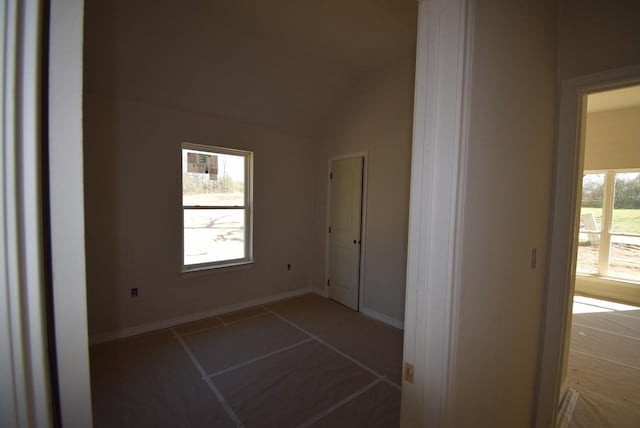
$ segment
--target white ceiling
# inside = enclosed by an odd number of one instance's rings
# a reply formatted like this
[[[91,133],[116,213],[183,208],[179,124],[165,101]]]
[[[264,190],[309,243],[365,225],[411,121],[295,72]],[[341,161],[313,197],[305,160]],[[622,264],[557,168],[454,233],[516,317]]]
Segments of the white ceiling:
[[[345,95],[363,76],[389,64],[415,55],[417,0],[99,0],[85,0],[85,91],[92,96],[112,96],[205,114],[213,114],[234,120],[305,135],[311,135]]]
[[[640,106],[640,85],[588,95],[587,102],[587,112],[593,112],[615,110]]]

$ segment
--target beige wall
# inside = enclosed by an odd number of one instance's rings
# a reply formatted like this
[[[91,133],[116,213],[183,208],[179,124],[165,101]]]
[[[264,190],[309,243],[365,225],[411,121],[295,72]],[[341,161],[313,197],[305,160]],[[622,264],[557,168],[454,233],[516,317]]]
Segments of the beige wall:
[[[400,322],[404,321],[404,308],[411,148],[413,101],[414,59],[400,62],[372,74],[349,94],[327,122],[318,138],[318,148],[315,163],[318,204],[315,231],[315,251],[313,272],[314,286],[323,289],[325,268],[327,171],[329,158],[345,154],[368,151],[368,178],[365,260],[364,293],[361,305]]]
[[[112,331],[224,306],[309,286],[308,271],[310,248],[307,234],[311,226],[311,186],[309,141],[295,136],[212,117],[125,101],[100,98],[87,94],[85,100],[84,121],[87,270],[90,332],[94,334]],[[182,242],[180,205],[181,195],[180,142],[222,146],[254,151],[255,165],[255,250],[255,265],[247,269],[180,275]],[[130,287],[139,287],[140,296],[135,300],[129,297]],[[287,271],[287,263],[292,263],[293,271]]]
[[[640,63],[640,33],[638,23],[640,19],[640,3],[636,0],[560,0],[559,16],[558,65],[558,73],[561,80]]]
[[[585,147],[584,170],[640,168],[640,107],[631,108],[609,111],[587,113],[585,137]]]
[[[516,2],[499,0],[478,2],[476,12],[471,104],[471,114],[465,206],[457,346],[455,350],[454,400],[452,404],[453,426],[525,427],[531,424],[534,399],[540,329],[542,317],[554,133],[556,86],[556,1]],[[531,249],[538,249],[537,268],[531,268]]]

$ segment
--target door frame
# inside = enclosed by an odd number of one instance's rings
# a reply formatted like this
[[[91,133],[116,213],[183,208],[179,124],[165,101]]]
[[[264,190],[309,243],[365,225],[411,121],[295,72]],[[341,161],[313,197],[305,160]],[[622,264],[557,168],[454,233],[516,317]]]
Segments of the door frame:
[[[402,380],[401,427],[446,427],[453,423],[455,397],[456,355],[461,286],[462,259],[470,120],[475,24],[475,0],[419,0],[413,131],[405,309],[403,362],[405,373],[413,366],[411,375]]]
[[[576,226],[578,219],[578,202],[582,193],[579,188],[580,178],[583,170],[584,154],[583,150],[586,108],[586,96],[593,93],[625,87],[640,83],[640,64],[569,79],[562,81],[560,86],[559,113],[556,132],[557,140],[554,168],[554,183],[550,223],[550,240],[543,320],[540,344],[534,427],[554,426],[559,408],[559,402],[564,389],[564,377],[568,352],[568,336],[571,319],[571,300],[574,292],[576,255]]]
[[[0,380],[0,426],[52,427],[57,411],[55,372],[56,366],[50,363],[50,323],[46,276],[47,267],[44,232],[46,228],[42,213],[45,209],[43,179],[45,158],[42,152],[46,129],[42,116],[45,102],[42,97],[46,82],[43,71],[46,61],[44,43],[47,28],[43,25],[44,5],[40,0],[27,1],[9,0],[0,7],[0,21],[3,27],[0,36],[0,134],[0,258]]]
[[[330,226],[331,202],[331,181],[330,177],[333,161],[354,158],[363,158],[362,180],[361,215],[361,234],[359,277],[358,303],[357,307],[359,313],[363,306],[364,296],[365,274],[365,263],[367,203],[368,173],[368,151],[363,151],[330,157],[328,161],[326,177],[327,183],[327,198],[326,211],[325,234],[325,267],[324,290],[324,296],[329,298],[329,289],[328,284],[330,273],[330,235],[328,231]]]

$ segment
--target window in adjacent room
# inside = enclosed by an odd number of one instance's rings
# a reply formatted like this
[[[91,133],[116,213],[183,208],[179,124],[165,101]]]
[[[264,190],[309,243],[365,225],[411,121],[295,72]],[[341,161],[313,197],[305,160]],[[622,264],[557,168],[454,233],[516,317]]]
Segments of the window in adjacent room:
[[[182,201],[183,223],[183,267],[184,271],[231,266],[252,262],[252,153],[247,151],[182,143]]]
[[[631,281],[640,282],[640,170],[606,170],[604,171],[584,171],[583,184],[577,266],[577,273],[602,276]]]

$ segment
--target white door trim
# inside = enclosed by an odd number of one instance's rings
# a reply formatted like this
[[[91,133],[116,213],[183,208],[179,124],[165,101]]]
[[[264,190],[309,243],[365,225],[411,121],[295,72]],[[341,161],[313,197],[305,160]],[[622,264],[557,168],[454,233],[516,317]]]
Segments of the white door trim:
[[[545,302],[545,310],[540,348],[534,426],[539,428],[554,426],[563,386],[568,334],[571,318],[571,301],[575,279],[575,259],[576,223],[578,219],[577,205],[580,198],[579,186],[583,165],[584,116],[586,109],[586,95],[593,93],[640,83],[640,64],[623,68],[571,79],[561,82],[554,173],[554,192],[552,201],[551,224]]]
[[[419,3],[413,139],[405,320],[404,361],[414,366],[414,383],[403,381],[401,419],[401,427],[438,427],[451,426],[451,405],[454,401],[455,353],[457,342],[458,295],[460,290],[460,280],[466,170],[471,89],[471,71],[473,47],[474,0],[430,0]]]
[[[65,0],[50,2],[50,21],[49,48],[49,135],[51,256],[58,379],[62,425],[66,427],[92,427],[91,391],[90,386],[85,266],[82,111],[84,0]]]
[[[0,325],[0,426],[31,427],[49,427],[53,424],[51,382],[47,336],[47,316],[44,271],[44,256],[42,204],[41,131],[42,44],[43,36],[41,17],[43,8],[40,0],[27,1],[7,0],[0,8],[0,154],[0,198],[2,206],[0,210]]]
[[[336,160],[347,159],[359,157],[363,158],[363,173],[361,224],[360,266],[359,285],[358,310],[361,310],[364,305],[365,264],[366,232],[367,191],[368,175],[368,151],[363,151],[335,156],[328,159],[328,163],[326,176],[327,184],[327,202],[326,213],[325,236],[325,268],[324,291],[325,298],[329,296],[328,282],[329,278],[330,258],[330,237],[328,231],[330,226],[331,200],[331,184],[330,175],[332,167],[332,162]]]

